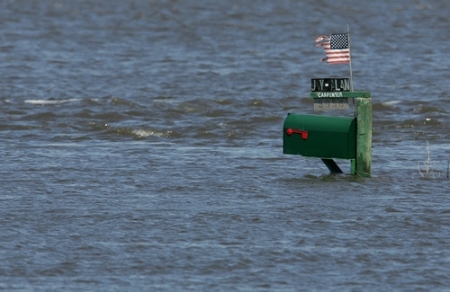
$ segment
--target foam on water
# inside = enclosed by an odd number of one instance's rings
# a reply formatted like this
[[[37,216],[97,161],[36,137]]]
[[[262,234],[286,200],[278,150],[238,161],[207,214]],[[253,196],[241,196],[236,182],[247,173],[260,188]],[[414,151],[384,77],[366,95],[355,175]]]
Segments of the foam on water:
[[[37,100],[25,100],[24,102],[29,104],[42,105],[48,105],[61,104],[68,103],[79,102],[83,99],[76,99],[58,100],[43,100],[39,99]]]

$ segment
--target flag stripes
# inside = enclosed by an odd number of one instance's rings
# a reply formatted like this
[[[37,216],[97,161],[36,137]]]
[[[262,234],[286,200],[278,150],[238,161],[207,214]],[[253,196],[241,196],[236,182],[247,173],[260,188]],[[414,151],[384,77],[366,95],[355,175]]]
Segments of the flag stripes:
[[[323,47],[327,57],[321,59],[320,61],[325,61],[329,64],[346,64],[350,63],[350,49],[349,42],[348,33],[340,33],[336,34],[333,34],[329,37],[323,35],[316,38],[316,46]]]

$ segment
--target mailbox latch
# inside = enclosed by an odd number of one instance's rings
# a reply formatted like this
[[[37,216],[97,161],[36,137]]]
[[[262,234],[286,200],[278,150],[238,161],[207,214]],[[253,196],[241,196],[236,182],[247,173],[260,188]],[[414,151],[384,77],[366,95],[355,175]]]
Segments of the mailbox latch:
[[[297,134],[301,135],[301,136],[303,140],[307,140],[308,136],[308,131],[304,130],[301,130],[289,128],[286,131],[287,135],[290,136],[293,134]]]

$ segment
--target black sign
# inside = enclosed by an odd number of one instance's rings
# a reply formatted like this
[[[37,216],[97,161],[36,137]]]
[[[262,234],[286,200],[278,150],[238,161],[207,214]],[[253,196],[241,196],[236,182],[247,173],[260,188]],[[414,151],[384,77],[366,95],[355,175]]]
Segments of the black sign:
[[[346,91],[350,91],[350,82],[349,78],[313,78],[315,79],[311,79],[311,91],[314,92],[325,92]]]

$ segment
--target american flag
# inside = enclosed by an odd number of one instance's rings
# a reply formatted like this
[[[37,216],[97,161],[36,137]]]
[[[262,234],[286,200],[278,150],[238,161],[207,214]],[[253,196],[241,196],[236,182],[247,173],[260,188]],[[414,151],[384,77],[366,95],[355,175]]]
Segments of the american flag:
[[[321,61],[327,61],[328,64],[348,64],[350,61],[350,53],[348,33],[336,33],[338,34],[333,34],[329,37],[325,36],[321,36],[316,39],[316,46],[323,47],[326,54],[326,58],[321,59]]]

